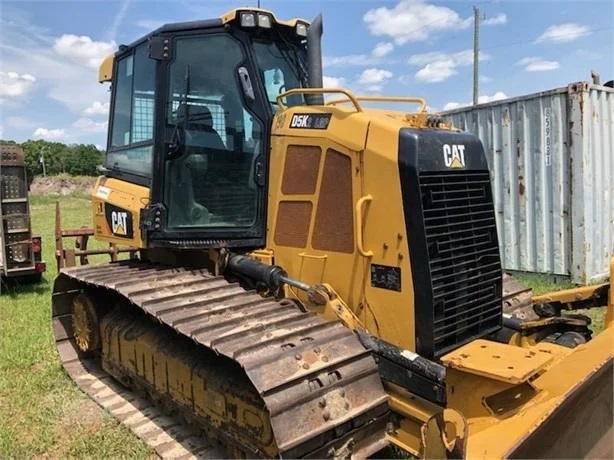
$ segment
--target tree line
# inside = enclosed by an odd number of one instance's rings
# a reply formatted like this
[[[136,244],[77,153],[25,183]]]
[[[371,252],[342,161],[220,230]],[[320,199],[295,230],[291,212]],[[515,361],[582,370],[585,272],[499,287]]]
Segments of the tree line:
[[[25,159],[30,181],[36,176],[55,175],[63,173],[74,176],[95,176],[99,174],[97,168],[104,164],[105,152],[100,150],[94,144],[73,144],[67,145],[60,142],[52,142],[39,139],[37,140],[28,140],[20,144],[24,151]],[[0,144],[18,144],[17,142],[10,140],[0,140]]]

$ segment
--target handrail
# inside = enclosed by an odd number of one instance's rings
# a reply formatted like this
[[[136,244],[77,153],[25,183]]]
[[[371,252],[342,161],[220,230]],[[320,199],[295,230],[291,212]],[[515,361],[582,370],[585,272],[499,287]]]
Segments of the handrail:
[[[420,104],[419,112],[423,112],[426,111],[426,102],[424,98],[419,97],[385,96],[355,96],[354,98],[358,101],[366,101],[389,102],[402,102],[415,103]],[[341,103],[348,102],[348,99],[337,99],[330,101],[326,102],[326,105],[333,105]]]
[[[280,94],[276,97],[276,101],[281,110],[285,110],[287,108],[281,101],[282,98],[295,94],[313,94],[336,93],[340,93],[344,94],[348,97],[348,101],[352,102],[357,112],[362,112],[363,110],[358,101],[356,97],[349,91],[345,89],[339,88],[294,88]]]
[[[363,246],[362,221],[362,209],[364,202],[372,202],[372,197],[370,194],[360,198],[357,202],[355,207],[356,215],[356,240],[357,238],[356,244],[358,251],[363,257],[368,258],[373,257],[373,251],[365,251]]]

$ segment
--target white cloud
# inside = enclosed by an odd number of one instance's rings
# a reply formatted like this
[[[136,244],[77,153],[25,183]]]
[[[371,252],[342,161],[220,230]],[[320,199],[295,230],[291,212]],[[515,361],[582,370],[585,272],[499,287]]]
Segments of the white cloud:
[[[365,85],[379,84],[385,82],[393,76],[392,72],[382,69],[370,68],[363,71],[360,76],[358,82]]]
[[[57,101],[74,113],[81,114],[87,109],[92,101],[105,101],[108,97],[108,86],[98,83],[97,73],[98,61],[108,52],[113,52],[114,44],[92,40],[88,37],[79,37],[75,35],[64,35],[60,37],[48,36],[45,31],[19,18],[12,21],[1,20],[2,40],[0,40],[0,52],[2,56],[2,67],[20,74],[36,75],[36,88],[45,92],[50,99]],[[89,97],[79,97],[85,94]]]
[[[389,42],[378,42],[370,53],[366,54],[367,53],[333,57],[323,56],[323,67],[342,66],[346,66],[350,65],[357,66],[366,66],[379,64],[385,56],[389,55],[394,49],[394,44]]]
[[[394,48],[394,44],[387,42],[381,42],[376,45],[370,54],[359,54],[340,56],[323,56],[323,67],[342,66],[363,66],[376,65],[382,62],[382,58],[391,53]]]
[[[323,88],[332,88],[336,89],[341,88],[347,88],[347,82],[345,78],[341,77],[337,77],[323,76]],[[334,100],[345,97],[340,93],[325,93],[324,96],[325,101]]]
[[[108,115],[109,109],[109,102],[102,103],[98,101],[94,101],[90,106],[82,112],[86,115]]]
[[[492,18],[485,19],[482,23],[482,24],[487,25],[499,25],[506,24],[507,22],[507,18],[506,14],[502,13],[498,14]]]
[[[479,77],[479,81],[483,83],[488,83],[493,81],[493,79],[494,78],[482,75]]]
[[[449,102],[445,104],[443,108],[443,111],[453,110],[461,107],[470,105],[472,104],[465,104],[454,102]]]
[[[566,23],[559,25],[553,25],[547,28],[536,40],[538,42],[565,43],[573,41],[590,33],[588,26],[585,26],[574,23]]]
[[[466,50],[455,53],[441,52],[432,52],[417,54],[410,56],[408,63],[412,65],[425,65],[437,61],[449,60],[454,62],[458,65],[468,65],[473,63],[473,50]],[[481,54],[481,60],[484,60],[485,55]]]
[[[377,43],[373,50],[371,54],[375,57],[379,57],[377,58],[383,57],[387,55],[394,50],[394,46],[392,43],[388,42],[379,42],[381,43]]]
[[[323,86],[326,88],[345,88],[355,93],[376,92],[380,92],[388,81],[393,77],[393,73],[387,70],[372,67],[365,70],[350,79],[339,77],[323,76]],[[331,94],[324,97],[336,99],[341,96],[338,94]]]
[[[32,138],[37,139],[43,139],[49,141],[56,141],[60,139],[65,138],[66,134],[64,129],[52,129],[42,128],[38,127],[32,134]]]
[[[414,76],[417,81],[428,83],[433,83],[445,81],[452,76],[458,73],[457,67],[467,66],[473,64],[473,52],[469,50],[454,53],[440,52],[434,52],[412,55],[407,63],[417,66],[423,66],[418,70]],[[491,57],[481,52],[479,56],[480,61],[489,59]]]
[[[72,127],[78,130],[78,135],[91,134],[98,133],[102,133],[106,132],[107,126],[107,122],[94,122],[91,118],[83,117],[75,121],[72,125]]]
[[[389,36],[398,44],[425,41],[435,33],[450,30],[464,29],[470,27],[473,22],[473,16],[463,19],[453,10],[446,7],[430,4],[423,0],[402,0],[393,8],[381,7],[367,11],[362,18],[374,36]]]
[[[26,95],[32,88],[36,81],[35,77],[28,73],[20,74],[16,72],[8,71],[10,72],[0,72],[0,104],[5,102],[6,100],[18,98]]]
[[[54,129],[39,127],[35,129],[31,137],[34,139],[44,139],[49,141],[78,142],[80,138],[93,134],[105,133],[107,128],[107,122],[96,122],[89,118],[85,117],[80,117],[69,126],[71,127],[59,128],[52,128]]]
[[[524,66],[525,71],[532,72],[536,72],[551,71],[556,70],[560,68],[560,64],[556,61],[549,61],[539,57],[527,57],[520,60],[517,64],[518,65]]]
[[[393,77],[393,73],[387,70],[374,68],[368,68],[363,71],[358,78],[357,84],[363,86],[363,89],[369,92],[380,92],[389,79]]]
[[[451,61],[435,61],[435,62],[428,64],[419,70],[415,75],[416,80],[428,83],[435,83],[444,81],[458,73],[456,70],[456,65]]]
[[[506,99],[509,97],[505,93],[501,92],[496,92],[493,96],[483,95],[478,97],[478,104],[482,104]],[[452,110],[463,107],[467,107],[472,105],[472,102],[458,103],[460,102],[448,102],[443,106],[443,111]]]
[[[335,77],[323,76],[323,87],[326,88],[342,88],[345,84],[345,79],[341,77]]]
[[[85,65],[93,69],[98,69],[103,58],[107,55],[113,53],[117,46],[115,42],[95,41],[87,36],[78,36],[71,34],[63,34],[60,38],[56,39],[53,48],[58,55],[72,59],[74,62]]]
[[[358,66],[371,65],[376,63],[371,55],[367,54],[360,54],[356,55],[339,56],[331,57],[323,56],[323,67],[342,66],[347,66],[351,65]]]
[[[478,97],[478,103],[483,104],[481,103],[485,103],[492,102],[507,99],[508,97],[504,92],[498,91],[500,92],[496,92],[493,96],[484,95]]]

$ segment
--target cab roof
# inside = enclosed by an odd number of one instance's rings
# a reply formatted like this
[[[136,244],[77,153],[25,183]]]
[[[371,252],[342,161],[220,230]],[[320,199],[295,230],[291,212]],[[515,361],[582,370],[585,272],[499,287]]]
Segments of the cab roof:
[[[146,41],[151,37],[166,33],[214,28],[233,23],[239,18],[241,12],[245,12],[264,13],[270,15],[274,24],[291,28],[295,28],[298,23],[302,23],[309,27],[310,22],[304,19],[296,17],[288,20],[279,20],[272,11],[266,9],[254,7],[243,7],[230,10],[218,18],[174,23],[167,23],[161,26],[136,40],[128,45],[120,45],[119,50],[112,54],[106,56],[102,61],[99,67],[99,83],[111,81],[112,77],[114,59],[117,55],[135,47]]]

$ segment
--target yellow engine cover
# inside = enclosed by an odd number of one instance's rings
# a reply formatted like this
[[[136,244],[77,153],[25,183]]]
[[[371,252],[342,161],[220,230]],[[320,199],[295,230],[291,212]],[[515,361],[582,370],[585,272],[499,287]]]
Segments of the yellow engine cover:
[[[97,181],[92,191],[91,197],[94,229],[96,239],[120,245],[142,248],[146,248],[146,241],[139,227],[140,213],[149,203],[149,189],[143,186],[115,179],[102,176]]]

